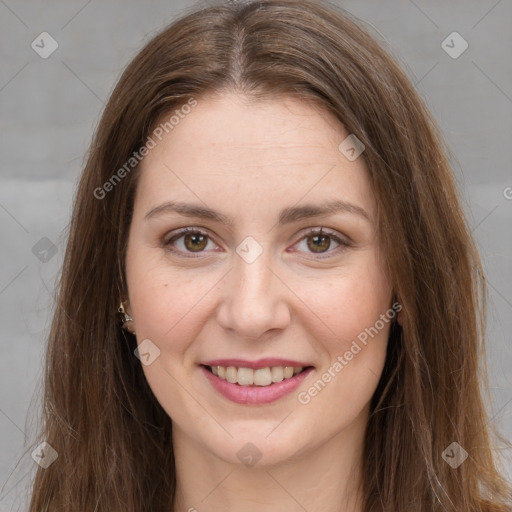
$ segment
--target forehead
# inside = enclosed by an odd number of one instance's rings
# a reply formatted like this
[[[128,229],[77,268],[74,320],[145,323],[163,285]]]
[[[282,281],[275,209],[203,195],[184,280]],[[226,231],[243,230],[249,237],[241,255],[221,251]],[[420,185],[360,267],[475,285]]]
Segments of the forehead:
[[[273,201],[281,204],[298,202],[304,195],[309,200],[321,201],[328,192],[331,197],[341,196],[345,199],[362,203],[368,211],[372,211],[371,190],[363,157],[350,162],[339,150],[339,145],[348,135],[342,124],[329,112],[312,103],[289,97],[277,97],[271,100],[257,101],[241,95],[226,93],[198,98],[197,105],[186,114],[182,112],[178,122],[169,130],[143,160],[137,196],[147,207],[158,201],[166,201],[174,191],[219,207],[228,200],[235,204],[238,198],[243,204]]]
[[[256,157],[265,161],[274,161],[299,158],[305,154],[312,154],[322,161],[326,158],[324,151],[346,135],[343,127],[331,113],[310,102],[303,100],[281,96],[273,100],[258,101],[243,95],[232,93],[225,93],[200,97],[197,104],[187,115],[183,114],[176,125],[164,137],[164,145],[160,144],[150,155],[157,157],[167,150],[180,145],[180,151],[198,156],[216,154],[221,160],[233,157],[246,158]]]

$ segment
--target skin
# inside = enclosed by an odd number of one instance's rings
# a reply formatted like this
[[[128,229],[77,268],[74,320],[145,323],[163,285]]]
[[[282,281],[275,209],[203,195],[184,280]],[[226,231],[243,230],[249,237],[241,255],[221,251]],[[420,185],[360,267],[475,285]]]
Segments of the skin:
[[[174,510],[185,511],[338,511],[357,512],[361,510],[360,477],[364,431],[368,420],[369,404],[384,366],[389,326],[388,322],[307,405],[299,403],[298,393],[309,389],[350,347],[359,334],[378,320],[391,306],[392,288],[378,244],[375,223],[376,206],[363,156],[350,162],[337,147],[349,135],[333,115],[302,99],[278,98],[257,102],[239,94],[225,92],[198,98],[198,105],[143,159],[129,236],[126,262],[128,307],[139,344],[147,338],[159,348],[160,355],[143,369],[154,395],[173,421],[173,440],[178,484]],[[232,403],[214,390],[198,365],[205,360],[232,357],[255,360],[268,356],[305,361],[315,368],[297,390],[269,405],[248,405]],[[364,209],[370,220],[347,211],[299,220],[279,227],[277,220],[282,208],[307,204],[322,204],[331,199],[341,199]],[[233,220],[233,227],[211,219],[191,218],[171,211],[145,220],[148,211],[170,200],[188,202],[218,210]],[[166,237],[187,226],[208,232],[207,244],[194,253],[194,244],[182,237],[165,247]],[[235,250],[247,236],[252,236],[261,246],[263,253],[249,265]],[[309,231],[322,227],[352,244],[345,248],[328,236],[316,253]],[[248,441],[256,446],[262,457],[253,467],[246,467],[236,455]]]

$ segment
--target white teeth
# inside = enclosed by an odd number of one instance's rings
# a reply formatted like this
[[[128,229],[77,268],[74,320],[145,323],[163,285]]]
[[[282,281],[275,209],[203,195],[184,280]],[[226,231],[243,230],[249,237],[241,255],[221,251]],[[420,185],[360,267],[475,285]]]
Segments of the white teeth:
[[[243,385],[252,385],[254,380],[254,372],[252,369],[248,368],[238,368],[238,378],[237,380],[238,384]]]
[[[284,377],[285,379],[290,378],[293,376],[294,372],[294,367],[290,367],[286,366],[288,367],[284,367]]]
[[[271,372],[272,382],[273,382],[277,383],[282,381],[284,377],[283,372],[283,367],[273,367],[271,368]]]
[[[218,366],[213,366],[211,369],[213,374],[226,381],[244,386],[254,385],[259,386],[267,386],[273,383],[277,383],[290,378],[302,371],[304,367],[283,367],[281,366],[267,367],[254,370],[250,368],[243,367],[237,368],[232,366],[228,367]]]
[[[254,384],[260,386],[266,386],[272,383],[271,374],[271,370],[267,367],[268,368],[263,368],[255,370],[254,371]]]
[[[231,383],[236,383],[238,378],[237,372],[237,368],[231,366],[226,368],[226,380]]]

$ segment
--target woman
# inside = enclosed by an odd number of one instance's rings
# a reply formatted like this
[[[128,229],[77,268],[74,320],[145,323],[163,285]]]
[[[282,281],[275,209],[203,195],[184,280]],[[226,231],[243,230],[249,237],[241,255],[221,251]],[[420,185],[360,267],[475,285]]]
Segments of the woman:
[[[36,474],[30,511],[271,511],[510,511],[511,492],[497,470],[492,450],[489,421],[480,392],[486,293],[480,263],[459,203],[443,144],[427,110],[399,67],[359,25],[338,9],[306,0],[278,0],[216,5],[198,10],[174,22],[146,45],[125,70],[104,110],[77,193],[47,358],[43,451],[55,460]]]

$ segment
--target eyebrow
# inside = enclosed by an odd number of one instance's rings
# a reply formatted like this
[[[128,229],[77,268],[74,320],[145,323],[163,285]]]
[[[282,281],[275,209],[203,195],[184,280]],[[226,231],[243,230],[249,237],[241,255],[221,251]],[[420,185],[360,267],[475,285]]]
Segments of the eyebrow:
[[[307,204],[300,206],[288,207],[282,210],[279,215],[278,225],[282,226],[288,224],[309,218],[339,213],[346,213],[359,216],[371,223],[371,219],[367,212],[361,207],[342,200],[333,200],[320,205],[312,204]],[[173,213],[177,213],[184,216],[212,220],[224,224],[229,227],[233,227],[234,223],[233,219],[222,213],[205,206],[188,203],[170,201],[155,207],[148,211],[145,217],[146,221],[165,214]]]

